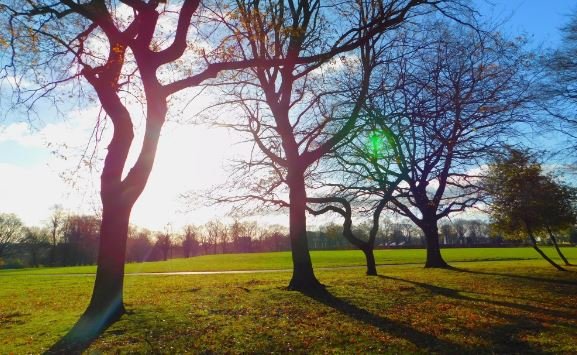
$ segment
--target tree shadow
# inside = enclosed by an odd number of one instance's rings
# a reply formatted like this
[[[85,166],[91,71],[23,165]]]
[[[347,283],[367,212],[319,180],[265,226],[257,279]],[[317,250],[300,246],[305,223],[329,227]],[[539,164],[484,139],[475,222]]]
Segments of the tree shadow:
[[[549,283],[563,285],[577,286],[577,281],[564,280],[560,279],[550,279],[531,276],[519,275],[512,274],[491,272],[473,271],[468,269],[464,269],[456,267],[450,267],[449,270],[459,272],[465,273],[485,275],[506,277],[513,278],[528,280],[536,282]],[[569,274],[574,273],[573,270],[568,270]]]
[[[373,326],[384,332],[407,340],[419,348],[419,350],[448,352],[453,353],[466,353],[471,351],[471,349],[436,337],[436,336],[423,332],[400,322],[377,315],[333,295],[326,289],[313,292],[303,292],[304,295],[309,297],[316,301],[334,309],[347,316],[371,326]]]
[[[389,276],[378,275],[380,278],[387,279],[409,283],[422,288],[434,294],[457,300],[473,302],[481,302],[497,306],[516,309],[522,311],[530,313],[544,313],[552,317],[564,319],[571,321],[576,318],[565,311],[552,310],[546,308],[510,302],[484,298],[477,298],[464,295],[458,290],[410,280]],[[566,326],[574,328],[576,327],[570,324],[563,324]],[[474,292],[463,291],[470,293],[476,293]]]
[[[95,317],[86,316],[85,312],[69,331],[45,352],[44,354],[63,354],[80,354],[84,351],[101,335],[111,326],[119,320],[122,315],[107,317],[107,315],[102,315]],[[132,314],[132,312],[124,311],[123,314]]]
[[[479,303],[487,303],[503,307],[512,307],[521,309],[528,312],[538,310],[543,311],[535,307],[520,305],[513,303],[471,297],[461,294],[458,290],[390,276],[385,276],[379,275],[379,278],[409,283],[424,289],[435,295],[439,295],[456,300],[470,302],[472,308],[476,308],[486,313],[496,313],[495,316],[507,319],[508,323],[491,327],[478,329],[470,329],[470,333],[478,336],[483,339],[491,341],[491,345],[478,346],[474,349],[470,349],[466,352],[475,353],[483,353],[487,352],[496,353],[509,353],[522,354],[539,352],[538,350],[518,336],[521,332],[530,331],[535,332],[542,328],[539,323],[527,317],[519,316],[514,316],[500,312],[491,312],[485,307],[480,306]]]
[[[505,353],[533,353],[539,350],[529,344],[515,335],[528,331],[533,332],[539,332],[543,327],[540,322],[527,316],[509,314],[495,310],[491,310],[486,307],[483,307],[478,304],[487,304],[507,309],[514,309],[531,314],[544,314],[550,317],[554,317],[558,319],[555,323],[560,326],[577,329],[577,325],[569,323],[575,319],[575,315],[568,311],[561,311],[535,306],[491,299],[471,297],[463,294],[459,290],[396,277],[379,275],[380,278],[385,279],[408,283],[426,290],[435,295],[440,295],[454,300],[463,301],[470,303],[472,308],[476,308],[486,313],[492,313],[504,319],[508,319],[508,324],[479,329],[475,332],[485,339],[490,339],[493,344],[490,352]],[[486,347],[485,349],[478,349],[479,352],[487,351]],[[566,322],[558,321],[561,319],[568,321]],[[477,292],[462,291],[469,293],[475,293]]]

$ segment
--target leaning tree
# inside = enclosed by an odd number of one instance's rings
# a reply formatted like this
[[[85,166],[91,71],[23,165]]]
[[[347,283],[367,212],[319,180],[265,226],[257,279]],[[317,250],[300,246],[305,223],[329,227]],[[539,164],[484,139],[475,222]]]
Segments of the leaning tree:
[[[503,154],[496,157],[489,167],[487,175],[483,180],[483,184],[490,197],[489,207],[494,229],[510,238],[521,238],[528,237],[533,247],[543,258],[560,271],[566,270],[546,255],[539,247],[537,243],[538,234],[550,236],[557,246],[552,231],[571,226],[576,222],[575,202],[576,198],[575,190],[557,181],[550,175],[544,174],[540,164],[529,152],[508,147]],[[557,247],[557,251],[565,263],[569,263]]]
[[[548,198],[544,201],[549,204],[543,209],[542,217],[545,222],[545,229],[544,233],[548,235],[556,250],[559,256],[567,266],[572,265],[562,252],[558,244],[556,233],[563,232],[568,232],[577,222],[577,211],[576,207],[577,199],[577,189],[561,182],[557,180],[551,175],[548,175],[543,179],[541,193]]]
[[[390,127],[393,120],[376,117],[365,109],[359,118],[359,125],[349,135],[342,144],[335,148],[327,157],[320,172],[316,174],[317,185],[314,197],[307,198],[309,212],[314,215],[321,215],[328,212],[338,213],[343,219],[343,236],[353,245],[360,249],[365,255],[367,270],[367,275],[377,275],[376,265],[374,254],[375,241],[379,231],[382,213],[390,202],[394,192],[408,177],[408,169],[401,147],[402,136],[397,136]],[[354,232],[353,223],[353,206],[359,212],[372,212],[370,229],[367,236],[362,236]],[[322,207],[312,207],[318,204]]]

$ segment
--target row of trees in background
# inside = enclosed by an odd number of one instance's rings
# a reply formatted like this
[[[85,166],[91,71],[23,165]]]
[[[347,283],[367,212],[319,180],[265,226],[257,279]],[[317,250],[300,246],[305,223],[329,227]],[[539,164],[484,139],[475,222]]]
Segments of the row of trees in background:
[[[97,216],[81,215],[64,215],[60,210],[52,216],[48,226],[42,227],[26,227],[15,214],[0,214],[0,266],[20,266],[27,265],[36,267],[41,265],[52,266],[86,265],[95,263],[98,252],[98,243],[100,236],[100,220]]]
[[[46,227],[26,227],[15,214],[0,214],[0,267],[89,265],[97,262],[101,220],[98,216],[84,215],[69,215],[56,210]],[[279,226],[262,227],[253,222],[236,222],[226,225],[218,221],[211,221],[201,226],[187,225],[181,233],[157,232],[131,226],[129,230],[126,253],[127,260],[131,262],[156,261],[176,257],[188,257],[207,254],[276,251],[284,251],[290,249],[286,228]]]
[[[130,226],[126,252],[127,262],[140,262],[166,260],[172,258],[185,258],[213,254],[290,251],[290,242],[287,228],[279,225],[261,226],[254,222],[235,221],[229,225],[218,221],[210,221],[203,225],[188,225],[178,232],[155,232],[147,229]],[[26,227],[15,214],[0,213],[0,267],[20,267],[92,265],[96,263],[100,233],[100,218],[96,216],[65,214],[61,211],[56,211],[46,227]],[[512,244],[504,239],[505,233],[498,233],[499,228],[481,220],[455,219],[442,221],[439,228],[440,243],[445,246],[458,246],[462,247]],[[407,219],[394,221],[387,218],[380,222],[381,227],[374,240],[376,248],[423,247],[427,242],[420,228]],[[307,231],[309,248],[315,250],[351,249],[355,246],[343,237],[343,225],[331,222],[319,227],[318,231]],[[553,240],[542,233],[537,233],[536,237],[546,242],[577,243],[577,229],[566,228],[562,233],[557,233]],[[373,222],[365,221],[357,224],[351,231],[361,240],[369,240]],[[522,238],[516,238],[516,245],[522,244]]]

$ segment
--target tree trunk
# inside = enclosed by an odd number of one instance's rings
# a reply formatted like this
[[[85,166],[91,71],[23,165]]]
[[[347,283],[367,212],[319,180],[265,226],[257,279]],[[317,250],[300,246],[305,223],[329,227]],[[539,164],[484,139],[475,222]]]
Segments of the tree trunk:
[[[98,265],[94,290],[91,301],[86,313],[89,313],[92,307],[96,311],[105,310],[112,315],[121,315],[124,311],[122,293],[123,287],[126,246],[131,206],[122,205],[121,201],[116,201],[116,206],[103,207],[103,216],[101,226],[101,234],[98,258]]]
[[[370,244],[364,248],[361,249],[363,252],[365,256],[367,269],[366,274],[369,276],[378,276],[377,272],[375,259],[374,255],[373,248]]]
[[[109,198],[111,202],[105,203],[103,197],[103,211],[98,258],[98,264],[92,296],[89,305],[81,317],[67,335],[51,348],[47,353],[75,353],[83,350],[92,340],[98,336],[111,324],[118,320],[125,312],[123,301],[123,290],[124,270],[126,246],[131,205],[122,204],[120,195]]]
[[[52,232],[51,241],[51,246],[49,254],[49,265],[51,266],[55,266],[56,264],[56,250],[57,246],[56,239],[56,232],[54,231]]]
[[[439,236],[437,224],[433,219],[429,221],[424,221],[422,229],[425,235],[427,253],[425,267],[428,268],[445,268],[449,266],[444,260],[442,256],[440,251]]]
[[[535,238],[531,232],[529,231],[528,233],[534,249],[547,261],[553,266],[560,271],[566,271],[565,269],[556,263],[545,254],[538,246]]]
[[[548,230],[549,235],[555,247],[558,254],[565,264],[565,265],[570,266],[572,265],[567,259],[561,251],[558,245],[556,238],[552,232],[549,228],[547,228]]]
[[[304,175],[302,172],[294,173],[289,171],[288,181],[289,189],[289,199],[290,203],[289,210],[289,233],[291,245],[293,268],[293,275],[288,287],[289,290],[293,290],[307,292],[313,292],[323,287],[314,274],[308,246],[308,242],[306,232],[306,194],[304,180]]]

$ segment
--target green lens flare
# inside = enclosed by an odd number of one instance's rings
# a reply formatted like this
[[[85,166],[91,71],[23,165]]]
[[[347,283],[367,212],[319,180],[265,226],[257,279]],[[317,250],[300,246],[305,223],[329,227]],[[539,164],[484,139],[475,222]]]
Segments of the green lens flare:
[[[391,140],[389,136],[390,133],[384,130],[376,130],[370,132],[367,137],[367,153],[374,159],[381,159],[389,156],[391,148]]]

